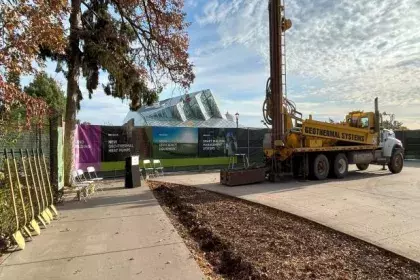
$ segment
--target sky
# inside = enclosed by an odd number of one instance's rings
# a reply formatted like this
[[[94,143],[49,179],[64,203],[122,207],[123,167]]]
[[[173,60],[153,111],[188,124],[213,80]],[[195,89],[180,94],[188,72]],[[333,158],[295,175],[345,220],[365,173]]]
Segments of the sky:
[[[395,114],[396,119],[412,129],[420,129],[420,0],[285,0],[287,17],[292,20],[293,26],[286,32],[287,97],[295,102],[298,110],[306,117],[311,113],[315,119],[342,121],[347,112],[354,110],[374,111],[374,97],[379,97],[380,110]],[[268,0],[184,0],[187,19],[191,24],[189,29],[190,43],[189,51],[196,78],[191,88],[192,92],[211,88],[223,112],[238,113],[241,126],[262,127],[262,106],[265,95],[265,86],[269,73]],[[78,118],[93,124],[108,124],[121,125],[128,110],[128,103],[105,95],[100,87],[89,101],[83,81],[80,86],[85,95]],[[177,87],[169,85],[161,95],[161,99],[183,94]],[[49,63],[47,69],[65,88],[65,79],[59,74],[54,73],[55,64]],[[106,82],[106,75],[101,75],[100,79]]]

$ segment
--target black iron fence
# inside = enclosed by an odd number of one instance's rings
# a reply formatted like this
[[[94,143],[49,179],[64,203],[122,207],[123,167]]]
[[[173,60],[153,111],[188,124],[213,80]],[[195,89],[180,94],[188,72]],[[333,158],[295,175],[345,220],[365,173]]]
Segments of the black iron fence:
[[[405,158],[408,159],[420,159],[420,130],[406,130],[402,131],[396,131],[396,138],[402,141],[403,144],[405,149]]]

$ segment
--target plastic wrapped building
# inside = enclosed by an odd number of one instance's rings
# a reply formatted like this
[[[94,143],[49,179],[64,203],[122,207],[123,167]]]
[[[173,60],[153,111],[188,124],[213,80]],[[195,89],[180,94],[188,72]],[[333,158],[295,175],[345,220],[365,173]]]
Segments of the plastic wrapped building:
[[[150,106],[144,106],[136,111],[130,111],[124,120],[124,124],[134,118],[134,126],[139,126],[143,127],[152,126],[179,127],[195,127],[228,128],[232,128],[236,127],[236,123],[232,115],[228,114],[222,114],[214,97],[210,89],[201,91],[167,99],[156,103]]]

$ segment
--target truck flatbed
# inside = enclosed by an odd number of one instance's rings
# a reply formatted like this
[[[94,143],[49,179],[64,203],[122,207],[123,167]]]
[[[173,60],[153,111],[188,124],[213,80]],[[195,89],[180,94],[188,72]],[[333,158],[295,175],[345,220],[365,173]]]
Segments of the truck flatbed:
[[[375,150],[379,147],[376,145],[359,145],[355,146],[338,146],[324,147],[304,148],[295,148],[293,149],[293,153],[297,153],[314,152],[319,152],[338,151],[344,151],[363,150]]]

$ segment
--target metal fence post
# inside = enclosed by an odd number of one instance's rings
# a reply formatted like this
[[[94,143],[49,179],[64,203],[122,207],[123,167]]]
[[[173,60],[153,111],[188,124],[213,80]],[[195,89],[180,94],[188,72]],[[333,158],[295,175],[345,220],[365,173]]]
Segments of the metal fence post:
[[[248,160],[250,157],[250,144],[249,135],[250,137],[249,132],[249,128],[247,129],[247,133],[248,137],[247,135],[248,144],[247,142],[248,150]]]

